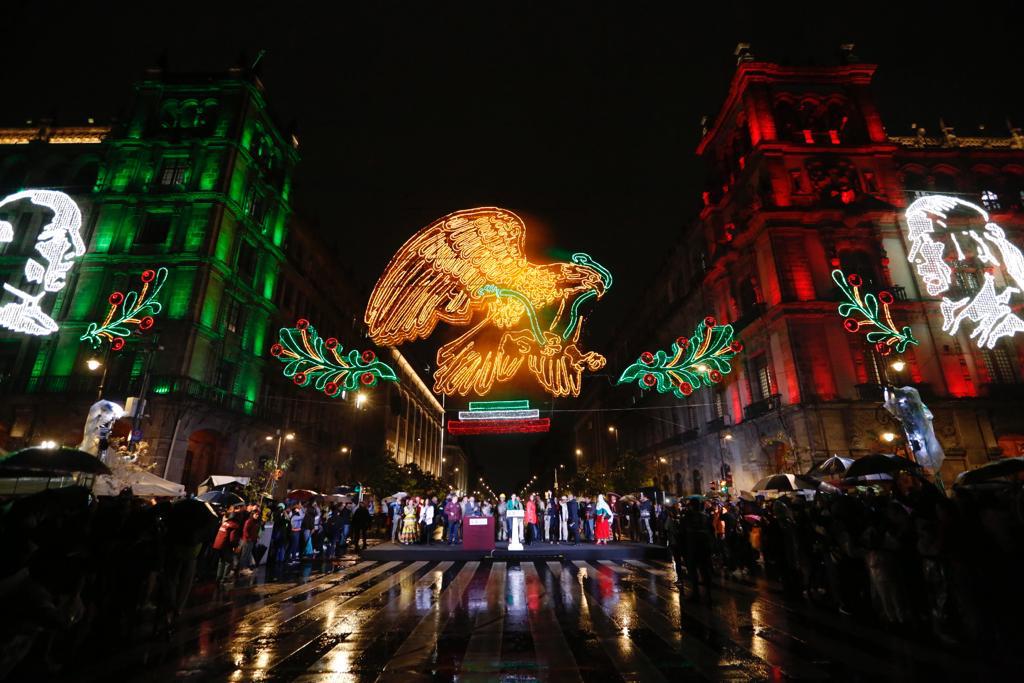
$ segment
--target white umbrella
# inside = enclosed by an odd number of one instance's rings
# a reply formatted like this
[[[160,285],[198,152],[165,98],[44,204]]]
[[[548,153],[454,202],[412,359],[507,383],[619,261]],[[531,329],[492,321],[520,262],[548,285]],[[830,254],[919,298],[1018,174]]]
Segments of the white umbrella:
[[[391,495],[390,498],[397,499],[408,497],[408,493],[403,491],[399,491]]]

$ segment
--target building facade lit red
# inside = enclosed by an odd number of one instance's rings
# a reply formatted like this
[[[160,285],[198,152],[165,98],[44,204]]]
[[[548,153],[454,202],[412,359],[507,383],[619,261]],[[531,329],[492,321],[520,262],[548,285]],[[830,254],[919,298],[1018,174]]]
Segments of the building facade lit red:
[[[643,350],[666,348],[708,314],[732,324],[745,347],[720,385],[698,391],[682,400],[633,387],[597,388],[584,398],[591,409],[627,402],[638,410],[616,413],[589,411],[575,425],[581,465],[610,464],[618,454],[632,449],[648,460],[650,475],[672,491],[702,491],[731,473],[735,489],[747,489],[762,476],[777,472],[802,472],[833,454],[852,457],[902,449],[902,431],[882,406],[882,385],[915,386],[934,415],[934,430],[945,451],[944,479],[994,458],[1024,454],[1020,338],[1004,337],[992,348],[980,348],[965,326],[955,336],[943,331],[939,297],[929,296],[909,260],[904,209],[919,196],[942,193],[982,206],[1012,244],[1024,245],[1021,204],[1024,187],[1024,141],[1018,129],[1001,136],[960,136],[945,126],[934,136],[921,129],[906,137],[888,135],[870,89],[876,66],[860,63],[848,52],[844,64],[828,67],[791,67],[756,61],[743,51],[727,97],[696,148],[707,169],[701,209],[657,276],[643,309],[609,349],[609,367],[624,368]],[[839,292],[830,275],[835,268],[861,275],[865,292],[890,291],[897,325],[909,325],[919,343],[902,354],[881,355],[861,334],[848,334],[837,311]],[[992,272],[1001,290],[1011,284],[1004,273],[968,253],[946,258],[953,273],[952,294],[966,297],[978,291],[984,272]],[[1020,293],[1008,305],[1019,314]],[[891,364],[898,359],[906,364],[898,373]]]

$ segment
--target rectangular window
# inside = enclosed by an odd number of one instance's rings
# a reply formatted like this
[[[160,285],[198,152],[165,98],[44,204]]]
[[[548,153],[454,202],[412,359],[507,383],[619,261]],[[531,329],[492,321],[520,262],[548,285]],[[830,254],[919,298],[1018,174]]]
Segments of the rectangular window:
[[[866,344],[864,352],[864,365],[868,383],[872,384],[881,385],[886,383],[886,376],[884,360],[872,344]]]
[[[167,240],[169,233],[172,215],[164,213],[147,213],[137,234],[134,243],[138,245],[163,245]]]
[[[251,283],[255,275],[256,270],[257,254],[255,246],[248,242],[243,240],[240,247],[237,264],[237,271],[240,276],[248,282]]]
[[[805,186],[804,184],[802,171],[798,169],[791,169],[789,172],[791,186],[791,190],[794,194],[798,194],[806,192]]]
[[[159,177],[159,184],[166,187],[173,186],[183,186],[186,181],[189,163],[187,158],[179,157],[170,157],[163,160]]]
[[[243,328],[243,308],[239,300],[229,296],[228,302],[228,306],[225,318],[225,326],[228,332],[237,333]]]
[[[231,391],[234,377],[234,366],[222,360],[218,365],[215,371],[214,380],[214,386],[229,392]]]
[[[751,394],[755,401],[766,400],[772,395],[771,382],[771,376],[766,354],[760,354],[750,361]]]
[[[995,349],[989,350],[985,349],[981,351],[984,363],[991,382],[997,384],[1010,384],[1015,382],[1012,362],[1009,354],[1005,348],[997,345]]]
[[[876,177],[873,171],[865,171],[863,174],[865,188],[866,192],[873,194],[879,191]]]

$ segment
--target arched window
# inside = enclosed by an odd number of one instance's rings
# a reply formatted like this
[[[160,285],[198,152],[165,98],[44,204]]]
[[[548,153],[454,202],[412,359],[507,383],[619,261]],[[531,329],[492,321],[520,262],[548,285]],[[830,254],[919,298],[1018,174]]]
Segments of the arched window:
[[[699,469],[694,469],[692,473],[692,481],[694,489],[693,492],[696,494],[700,494],[704,489],[703,479],[702,474]]]
[[[675,483],[675,493],[677,496],[682,495],[683,491],[683,476],[681,472],[676,472],[674,477]]]

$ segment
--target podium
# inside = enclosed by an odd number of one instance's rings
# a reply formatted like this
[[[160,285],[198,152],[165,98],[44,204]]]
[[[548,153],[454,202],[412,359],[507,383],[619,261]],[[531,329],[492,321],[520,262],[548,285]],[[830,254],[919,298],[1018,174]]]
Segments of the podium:
[[[520,509],[508,509],[506,514],[511,523],[511,534],[508,545],[508,551],[522,551],[523,547],[522,543],[523,539],[523,524],[525,515],[525,511]]]
[[[463,546],[467,550],[491,551],[495,549],[495,521],[493,516],[471,516],[463,518]]]

